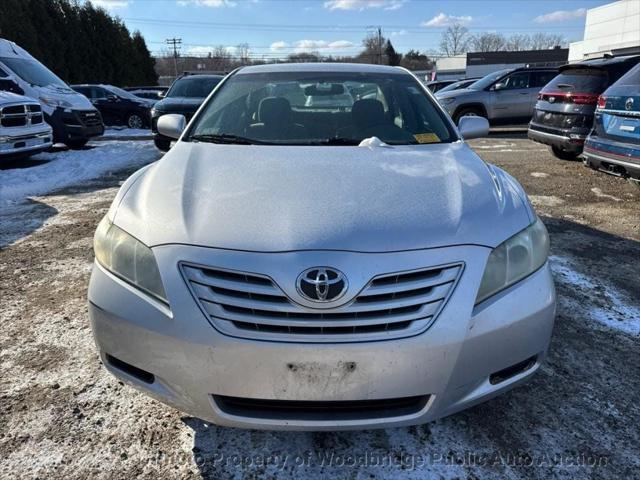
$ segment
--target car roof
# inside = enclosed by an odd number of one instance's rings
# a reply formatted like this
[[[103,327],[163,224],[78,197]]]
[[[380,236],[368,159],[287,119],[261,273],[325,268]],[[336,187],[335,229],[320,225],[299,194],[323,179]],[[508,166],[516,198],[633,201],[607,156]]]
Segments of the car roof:
[[[585,60],[560,66],[560,71],[573,68],[589,67],[594,68],[605,68],[609,66],[616,65],[627,62],[636,62],[640,61],[640,55],[626,55],[628,56],[607,57],[609,56],[593,59]]]
[[[175,79],[177,80],[175,81],[180,80],[186,78],[197,78],[216,79],[220,79],[224,78],[224,75],[214,74],[185,74],[187,75],[182,75]]]
[[[336,63],[326,62],[324,63],[287,63],[269,64],[241,67],[235,74],[266,73],[291,72],[342,72],[365,73],[407,73],[396,67],[381,65],[363,64],[349,63]]]

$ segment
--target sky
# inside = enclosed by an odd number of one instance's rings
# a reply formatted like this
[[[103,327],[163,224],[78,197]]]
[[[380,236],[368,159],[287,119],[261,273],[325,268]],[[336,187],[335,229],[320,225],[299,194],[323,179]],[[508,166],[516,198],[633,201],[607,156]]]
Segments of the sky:
[[[561,34],[568,41],[582,40],[586,10],[610,2],[593,0],[452,0],[446,1],[420,0],[85,0],[105,8],[112,14],[120,17],[131,31],[140,30],[153,54],[160,54],[166,51],[165,38],[182,38],[181,54],[205,54],[217,46],[224,45],[232,54],[239,43],[249,44],[251,58],[265,58],[284,57],[291,53],[314,51],[327,55],[354,55],[361,49],[362,38],[380,26],[384,36],[390,38],[397,51],[404,52],[411,49],[432,53],[437,52],[442,32],[453,22],[465,24],[471,33],[498,32],[505,35],[542,32]]]

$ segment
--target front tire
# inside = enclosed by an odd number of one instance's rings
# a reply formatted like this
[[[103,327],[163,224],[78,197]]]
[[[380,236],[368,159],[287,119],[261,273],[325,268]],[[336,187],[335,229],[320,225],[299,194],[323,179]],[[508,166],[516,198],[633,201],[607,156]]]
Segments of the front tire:
[[[142,129],[144,125],[144,123],[143,119],[139,114],[135,113],[130,113],[127,117],[126,122],[127,126],[132,129]]]
[[[559,159],[564,160],[573,161],[577,159],[580,153],[578,152],[564,150],[556,146],[552,146],[551,149],[554,156]]]
[[[456,125],[458,125],[460,118],[464,116],[477,116],[481,117],[486,118],[486,115],[480,109],[472,107],[463,108],[457,112],[454,117],[454,121]]]

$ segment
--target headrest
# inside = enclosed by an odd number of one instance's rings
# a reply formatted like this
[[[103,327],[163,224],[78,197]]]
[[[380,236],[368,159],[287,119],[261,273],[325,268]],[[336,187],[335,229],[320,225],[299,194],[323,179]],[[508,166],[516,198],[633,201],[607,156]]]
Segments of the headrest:
[[[362,127],[377,125],[385,122],[384,108],[382,103],[380,101],[373,99],[363,99],[355,102],[352,107],[352,115],[357,126]]]
[[[291,114],[291,107],[289,102],[287,99],[280,97],[266,97],[260,101],[258,112],[259,120],[263,123],[267,124],[281,122],[288,122]]]

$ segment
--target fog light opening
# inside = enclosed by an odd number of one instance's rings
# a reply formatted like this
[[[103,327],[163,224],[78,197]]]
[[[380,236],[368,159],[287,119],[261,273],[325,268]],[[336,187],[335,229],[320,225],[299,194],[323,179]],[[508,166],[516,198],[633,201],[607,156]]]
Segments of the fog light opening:
[[[532,368],[535,364],[537,359],[537,354],[521,362],[517,363],[490,375],[489,380],[492,385],[496,385]]]
[[[125,373],[130,376],[135,378],[145,383],[150,384],[154,383],[155,379],[154,375],[150,373],[116,358],[106,353],[106,359],[110,366]]]

